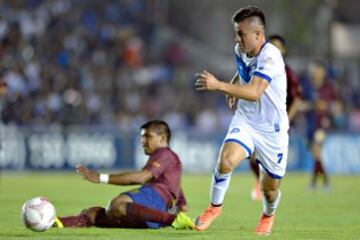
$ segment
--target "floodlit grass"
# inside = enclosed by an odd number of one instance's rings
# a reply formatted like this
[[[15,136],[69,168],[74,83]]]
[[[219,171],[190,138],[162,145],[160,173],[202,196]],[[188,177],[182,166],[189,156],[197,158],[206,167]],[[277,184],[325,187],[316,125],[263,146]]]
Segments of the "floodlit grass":
[[[231,185],[226,198],[223,213],[206,232],[186,231],[178,231],[171,228],[166,228],[158,230],[108,229],[91,228],[83,229],[51,229],[42,233],[31,232],[22,225],[20,214],[20,210],[23,204],[27,199],[37,196],[46,196],[55,206],[59,216],[78,214],[82,209],[91,206],[105,206],[112,197],[128,189],[129,187],[97,185],[86,182],[74,173],[50,172],[13,172],[9,173],[2,173],[0,184],[0,239],[97,239],[139,239],[143,240],[152,239],[202,239],[206,240],[233,239],[265,239],[253,234],[261,209],[261,203],[250,201],[250,190],[254,183],[254,179],[250,174],[242,173],[233,176]],[[317,191],[313,192],[308,190],[309,175],[289,173],[284,179],[281,187],[283,195],[282,201],[278,211],[272,235],[266,239],[360,239],[360,212],[359,208],[360,198],[360,176],[332,176],[330,192]],[[208,205],[209,193],[210,175],[185,175],[183,179],[183,186],[188,199],[190,209],[189,216],[196,217]]]

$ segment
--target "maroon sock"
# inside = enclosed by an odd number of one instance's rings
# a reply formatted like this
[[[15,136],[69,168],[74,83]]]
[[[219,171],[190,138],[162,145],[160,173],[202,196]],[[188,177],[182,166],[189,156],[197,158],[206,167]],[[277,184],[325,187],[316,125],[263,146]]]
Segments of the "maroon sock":
[[[171,225],[171,223],[175,220],[176,216],[176,215],[146,207],[135,203],[129,203],[127,204],[126,213],[126,218],[129,220],[133,219],[139,221],[139,220],[145,222],[153,222],[160,223],[166,225]]]
[[[66,227],[88,227],[92,226],[90,219],[85,215],[81,214],[77,216],[59,217],[65,228]]]
[[[95,221],[94,225],[98,227],[105,228],[118,228],[125,227],[123,228],[130,227],[132,226],[129,226],[125,223],[120,221],[120,220],[113,218],[106,214],[106,212],[104,208],[103,208],[99,210],[98,210],[96,214]]]
[[[322,164],[322,162],[320,160],[316,159],[315,161],[315,165],[314,174],[317,175],[322,175],[324,174],[324,170]]]
[[[323,176],[324,180],[324,184],[327,185],[328,185],[328,178],[325,170],[323,166],[322,161],[318,160],[315,162],[317,163],[318,175]]]
[[[318,159],[314,159],[314,164],[312,174],[312,179],[311,181],[312,187],[316,188],[314,187],[316,187],[317,177],[319,176],[320,172],[320,167]]]
[[[249,161],[251,170],[252,170],[255,175],[256,175],[257,179],[259,179],[259,166],[257,162],[252,160],[251,158]]]

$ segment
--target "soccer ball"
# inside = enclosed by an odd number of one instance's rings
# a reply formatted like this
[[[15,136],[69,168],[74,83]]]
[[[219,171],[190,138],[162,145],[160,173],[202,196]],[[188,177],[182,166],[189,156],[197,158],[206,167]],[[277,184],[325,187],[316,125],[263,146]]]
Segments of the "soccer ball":
[[[37,197],[27,200],[22,208],[21,214],[24,225],[29,229],[33,231],[40,232],[44,231],[50,228],[53,224],[56,218],[56,212],[54,206],[44,197]]]

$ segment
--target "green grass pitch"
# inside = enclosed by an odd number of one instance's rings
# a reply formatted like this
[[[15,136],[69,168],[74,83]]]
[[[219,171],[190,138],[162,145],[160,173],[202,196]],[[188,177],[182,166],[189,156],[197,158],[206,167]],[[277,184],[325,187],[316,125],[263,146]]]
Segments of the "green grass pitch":
[[[90,206],[106,205],[110,198],[130,188],[118,186],[109,186],[92,184],[81,179],[76,173],[68,172],[19,172],[1,173],[0,188],[0,239],[82,239],[86,240],[117,239],[139,239],[143,240],[172,239],[202,239],[206,240],[235,239],[264,239],[264,237],[254,235],[254,231],[261,209],[261,203],[250,201],[250,191],[255,179],[248,173],[239,173],[234,175],[225,202],[223,213],[207,231],[203,232],[175,230],[171,228],[156,230],[112,229],[89,228],[85,229],[51,229],[42,233],[31,232],[22,225],[20,211],[22,204],[29,198],[41,195],[47,197],[55,205],[58,215],[66,215],[77,214],[83,209]],[[360,239],[360,176],[331,176],[331,192],[318,191],[314,192],[308,191],[309,175],[303,174],[289,173],[284,179],[281,187],[283,195],[282,201],[278,211],[272,235],[266,239]],[[209,193],[210,175],[185,175],[183,179],[183,187],[188,199],[190,209],[189,216],[196,217],[208,205]]]

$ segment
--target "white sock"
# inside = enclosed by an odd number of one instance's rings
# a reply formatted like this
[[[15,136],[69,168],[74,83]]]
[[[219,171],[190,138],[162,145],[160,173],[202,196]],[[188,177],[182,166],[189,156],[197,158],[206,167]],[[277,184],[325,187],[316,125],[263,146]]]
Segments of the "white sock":
[[[263,212],[266,216],[270,216],[274,215],[281,199],[281,192],[282,191],[278,190],[278,195],[277,199],[273,202],[268,202],[264,196],[263,196],[262,200],[263,206]]]
[[[216,168],[213,173],[212,181],[211,186],[210,193],[211,203],[214,205],[221,205],[223,202],[225,195],[226,192],[229,186],[231,177],[231,172],[227,174],[220,174]]]

